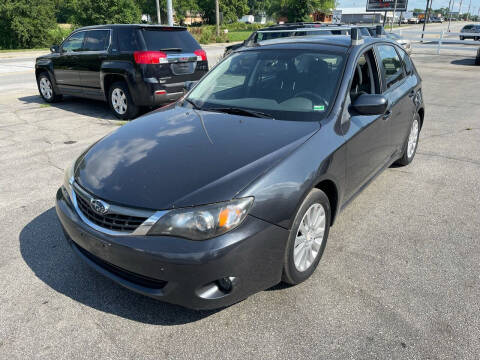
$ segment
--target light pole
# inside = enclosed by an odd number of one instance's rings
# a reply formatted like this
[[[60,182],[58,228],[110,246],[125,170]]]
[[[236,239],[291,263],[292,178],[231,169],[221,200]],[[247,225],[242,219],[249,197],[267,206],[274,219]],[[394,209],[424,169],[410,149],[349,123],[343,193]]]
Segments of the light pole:
[[[160,8],[159,4],[159,0],[156,0],[156,4],[157,18],[157,23],[160,24],[161,24]]]
[[[459,9],[459,14],[457,19],[460,20],[461,9],[463,0],[460,0]]]
[[[467,12],[467,19],[466,19],[468,22],[470,14],[471,0],[470,0]]]
[[[215,0],[215,4],[216,18],[216,36],[220,36],[220,32],[219,25],[220,21],[219,10],[219,0]]]
[[[451,8],[452,0],[449,1],[448,12],[448,25],[447,32],[450,32],[450,28],[451,16]]]
[[[428,21],[429,15],[429,9],[431,4],[429,3],[433,0],[427,0],[427,3],[426,8],[424,21],[423,25],[422,34],[421,38],[423,39],[424,38],[424,34],[427,21]],[[423,40],[422,41],[423,43]]]
[[[168,22],[169,26],[173,26],[173,13],[172,0],[167,0],[167,12]]]

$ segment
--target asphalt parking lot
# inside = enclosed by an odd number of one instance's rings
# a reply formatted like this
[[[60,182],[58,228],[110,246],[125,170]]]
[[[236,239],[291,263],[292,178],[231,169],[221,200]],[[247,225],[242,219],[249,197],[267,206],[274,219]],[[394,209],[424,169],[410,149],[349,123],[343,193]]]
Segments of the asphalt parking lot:
[[[31,67],[0,75],[0,359],[94,359],[98,358],[163,359],[277,358],[354,359],[477,359],[480,352],[480,145],[480,101],[479,96],[480,70],[469,57],[413,55],[423,80],[426,115],[415,160],[409,167],[387,169],[341,214],[332,230],[323,259],[312,278],[296,287],[276,286],[220,311],[197,312],[155,301],[128,291],[97,274],[76,258],[65,241],[54,211],[54,195],[63,178],[63,168],[88,145],[123,124],[111,116],[107,105],[100,102],[69,98],[63,102],[49,106],[41,100],[36,89]],[[16,58],[11,66],[30,64],[28,59]]]

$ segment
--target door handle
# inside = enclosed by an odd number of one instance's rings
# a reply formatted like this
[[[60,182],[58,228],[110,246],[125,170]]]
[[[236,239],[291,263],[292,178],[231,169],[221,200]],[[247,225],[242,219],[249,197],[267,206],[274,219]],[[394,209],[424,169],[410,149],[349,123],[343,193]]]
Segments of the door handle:
[[[383,116],[383,120],[388,120],[391,116],[392,115],[392,111],[391,110],[387,110]]]
[[[407,95],[411,98],[413,98],[415,96],[416,92],[413,90]]]

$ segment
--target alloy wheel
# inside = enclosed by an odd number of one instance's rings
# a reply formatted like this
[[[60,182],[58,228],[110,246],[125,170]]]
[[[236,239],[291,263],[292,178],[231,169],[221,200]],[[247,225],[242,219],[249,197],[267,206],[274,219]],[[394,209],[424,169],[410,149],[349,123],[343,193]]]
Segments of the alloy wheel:
[[[125,114],[127,110],[127,99],[125,94],[123,90],[118,88],[115,88],[112,92],[111,99],[113,107],[115,111],[116,112],[121,115]]]
[[[419,124],[417,119],[414,119],[412,125],[411,130],[409,136],[407,147],[407,157],[410,159],[413,155],[417,144],[418,138]]]
[[[51,99],[53,95],[53,91],[51,83],[49,79],[45,77],[42,77],[40,80],[39,84],[40,88],[40,91],[42,95],[45,99],[49,100]]]
[[[316,203],[311,205],[304,215],[300,224],[295,240],[293,252],[294,262],[296,269],[300,272],[306,271],[315,261],[324,240],[326,221],[326,213],[324,208],[320,203]]]

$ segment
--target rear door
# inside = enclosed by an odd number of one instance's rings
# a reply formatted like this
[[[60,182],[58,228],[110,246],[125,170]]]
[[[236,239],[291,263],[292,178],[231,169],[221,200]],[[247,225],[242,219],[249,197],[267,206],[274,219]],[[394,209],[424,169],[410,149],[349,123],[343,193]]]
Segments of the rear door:
[[[96,29],[86,31],[84,46],[82,52],[78,54],[79,61],[78,65],[80,80],[84,92],[84,96],[95,98],[103,98],[104,96],[101,87],[101,73],[102,63],[106,60],[111,40],[111,29]]]
[[[56,82],[62,93],[76,95],[82,93],[80,78],[77,67],[79,60],[78,54],[82,51],[85,37],[85,31],[81,31],[74,33],[62,43],[60,50],[60,56],[53,58],[53,68]]]
[[[148,64],[142,64],[143,77],[157,79],[159,83],[163,85],[167,93],[182,93],[184,82],[198,80],[208,71],[208,64],[206,54],[199,44],[185,28],[167,27],[144,27],[139,29],[139,38],[146,53],[153,53],[158,60]]]

